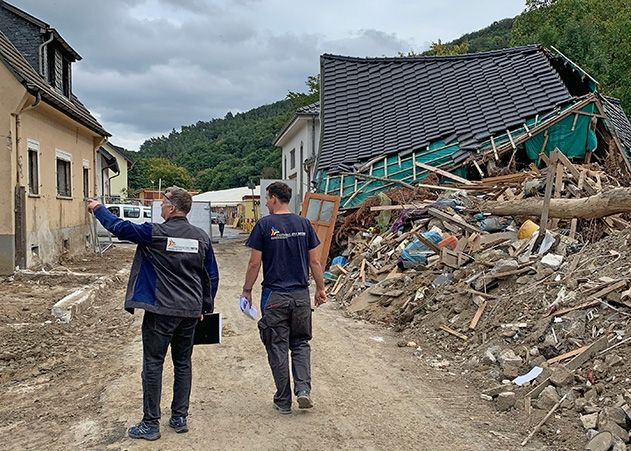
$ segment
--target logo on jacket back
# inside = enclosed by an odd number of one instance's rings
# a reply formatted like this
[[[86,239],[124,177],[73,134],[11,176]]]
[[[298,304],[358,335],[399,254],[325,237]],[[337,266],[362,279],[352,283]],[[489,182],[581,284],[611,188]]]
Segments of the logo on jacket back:
[[[292,238],[297,237],[302,237],[306,236],[306,232],[302,231],[298,232],[295,232],[283,233],[275,227],[271,226],[271,232],[270,236],[272,240],[276,240]]]
[[[198,253],[199,245],[198,240],[193,239],[177,238],[167,237],[166,251],[173,252],[194,253]]]

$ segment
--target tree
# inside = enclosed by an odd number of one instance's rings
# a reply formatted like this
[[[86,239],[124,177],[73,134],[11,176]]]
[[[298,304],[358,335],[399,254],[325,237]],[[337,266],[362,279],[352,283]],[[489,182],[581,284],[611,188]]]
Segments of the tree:
[[[308,93],[302,93],[289,91],[286,97],[287,100],[291,101],[294,108],[296,109],[300,107],[314,103],[320,100],[320,74],[308,77],[305,83],[308,88]]]
[[[432,43],[430,49],[427,53],[428,55],[439,56],[450,56],[464,54],[468,52],[469,48],[469,43],[465,41],[459,44],[446,43],[442,43],[440,39],[438,41]]]
[[[154,186],[161,180],[161,184],[163,188],[176,185],[183,188],[189,189],[193,187],[193,180],[185,167],[178,166],[169,160],[164,158],[148,158],[145,162],[147,166],[147,176]]]
[[[579,65],[600,83],[599,92],[620,98],[624,109],[631,112],[631,43],[631,35],[628,31],[631,27],[631,4],[626,0],[555,0],[553,1],[529,2],[527,10],[515,19],[511,41],[513,45],[519,45],[536,43],[549,47],[554,46]]]

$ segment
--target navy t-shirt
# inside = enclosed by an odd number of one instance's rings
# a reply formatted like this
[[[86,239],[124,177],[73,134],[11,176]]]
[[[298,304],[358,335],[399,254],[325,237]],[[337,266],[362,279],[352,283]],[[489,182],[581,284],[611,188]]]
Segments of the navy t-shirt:
[[[246,242],[246,246],[262,252],[263,276],[263,287],[276,291],[290,291],[308,287],[309,267],[309,250],[316,248],[320,242],[310,222],[306,219],[298,215],[291,213],[289,214],[274,214],[263,217],[256,224]]]

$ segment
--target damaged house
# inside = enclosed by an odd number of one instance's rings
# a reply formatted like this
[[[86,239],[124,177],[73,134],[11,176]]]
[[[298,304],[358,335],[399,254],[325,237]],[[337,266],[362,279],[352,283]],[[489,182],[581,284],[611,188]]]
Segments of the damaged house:
[[[0,155],[0,188],[4,196],[1,204],[5,213],[0,219],[0,274],[11,274],[16,267],[27,267],[40,262],[54,262],[63,253],[75,253],[86,250],[90,229],[84,198],[95,196],[95,151],[109,135],[72,92],[72,64],[81,59],[80,55],[48,24],[5,2],[0,2],[0,133],[4,138],[4,148]]]
[[[322,136],[317,162],[316,179],[318,193],[340,195],[342,208],[355,207],[367,198],[392,187],[421,182],[432,172],[440,174],[441,169],[468,180],[497,176],[533,165],[540,166],[556,147],[571,160],[579,162],[596,161],[626,179],[631,172],[631,126],[618,101],[599,94],[597,81],[557,50],[531,45],[521,47],[464,55],[435,57],[360,58],[328,55],[321,56],[321,106]]]

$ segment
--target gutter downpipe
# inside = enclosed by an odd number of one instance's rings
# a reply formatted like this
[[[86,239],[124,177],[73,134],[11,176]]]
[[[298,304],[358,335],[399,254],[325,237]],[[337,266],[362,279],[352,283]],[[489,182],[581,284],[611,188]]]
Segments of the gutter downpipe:
[[[49,31],[48,31],[50,34],[50,38],[46,41],[39,45],[38,49],[39,65],[39,72],[41,76],[45,76],[44,72],[43,63],[43,51],[44,47],[45,47],[53,41],[54,37],[53,33]]]
[[[107,136],[101,138],[101,139],[94,147],[93,151],[94,183],[94,189],[95,187],[94,194],[95,194],[94,198],[98,200],[98,189],[96,177],[97,171],[97,155],[99,147],[109,141]],[[103,172],[107,167],[101,169],[100,173],[101,183],[101,191],[103,191]],[[99,201],[104,204],[104,198],[105,194],[103,192]]]
[[[318,187],[317,173],[319,164],[320,156],[320,149],[322,145],[324,117],[323,116],[323,90],[324,80],[323,61],[321,56],[320,59],[320,112],[319,116],[320,122],[320,130],[321,130],[319,142],[319,150],[317,154],[315,159],[315,163],[313,169],[313,177],[316,187],[316,192]],[[315,135],[314,140],[315,142]]]
[[[26,233],[25,210],[19,211],[16,204],[18,197],[25,199],[25,187],[20,185],[22,181],[20,176],[22,164],[20,160],[20,148],[19,150],[21,121],[20,115],[25,112],[36,108],[41,102],[41,93],[38,89],[35,94],[35,101],[30,105],[25,106],[15,113],[11,113],[11,132],[12,136],[11,145],[15,161],[15,166],[16,174],[14,193],[15,198],[13,206],[14,214],[14,266],[24,268],[27,266],[26,245]]]

